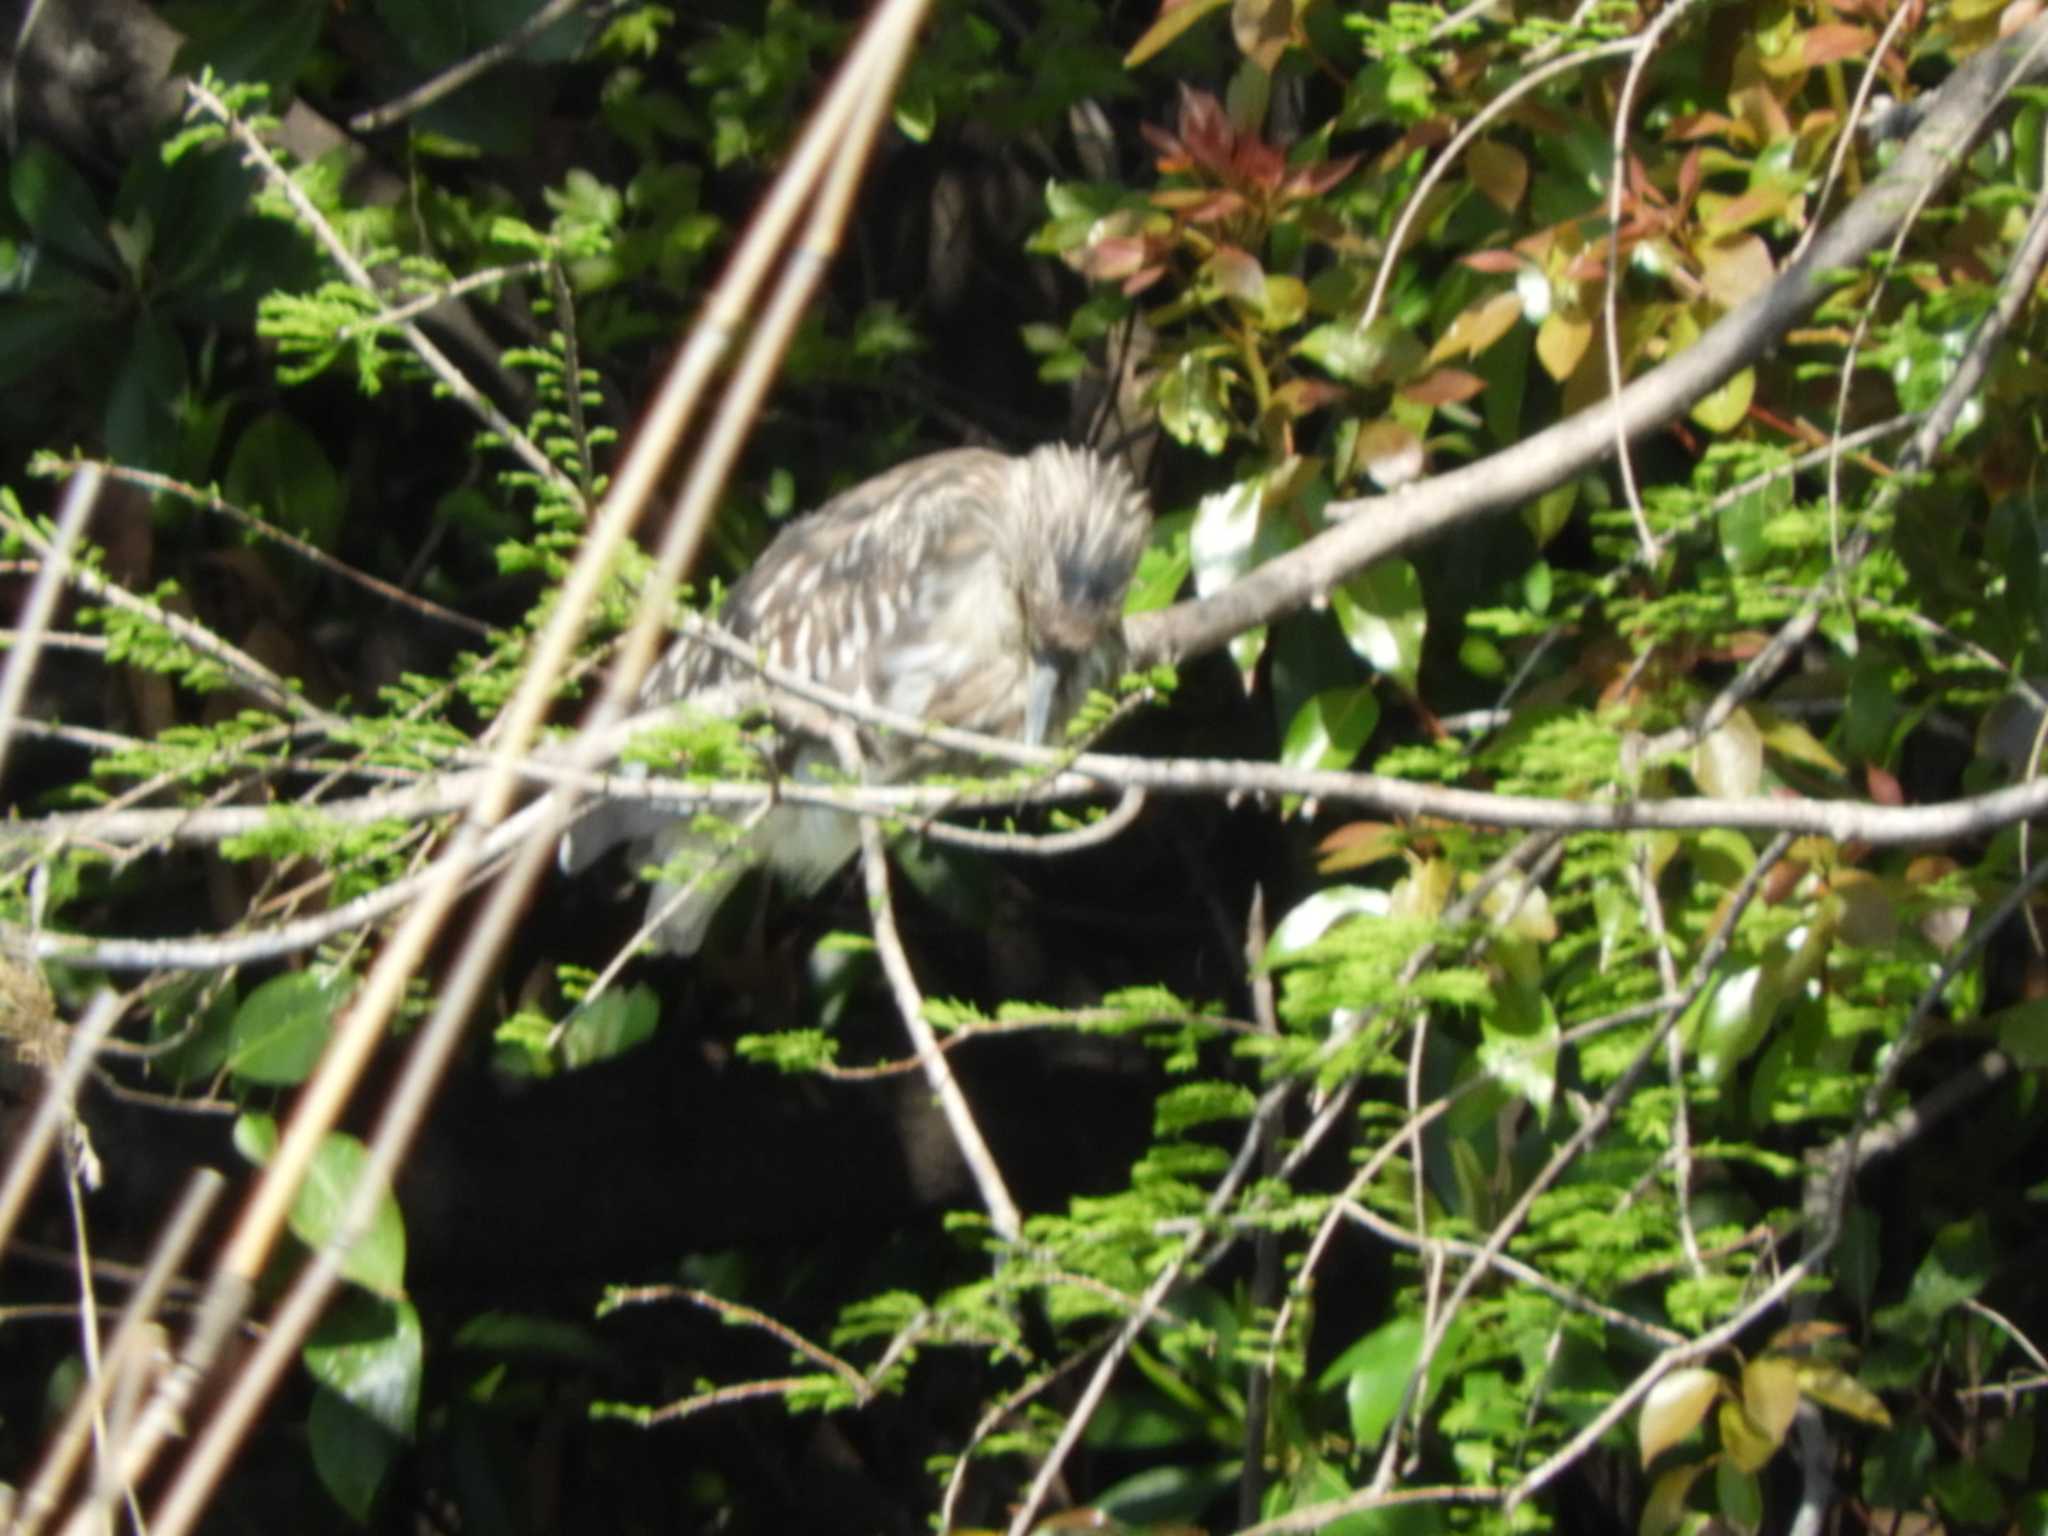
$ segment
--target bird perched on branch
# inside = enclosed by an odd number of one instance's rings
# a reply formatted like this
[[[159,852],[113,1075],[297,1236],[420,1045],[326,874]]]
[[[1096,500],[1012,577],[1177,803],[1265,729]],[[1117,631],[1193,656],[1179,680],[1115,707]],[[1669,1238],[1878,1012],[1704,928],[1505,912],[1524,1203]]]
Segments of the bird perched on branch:
[[[1112,681],[1122,662],[1122,607],[1150,525],[1145,497],[1123,466],[1090,451],[1049,444],[1017,458],[982,449],[955,449],[916,459],[850,489],[786,527],[732,591],[720,616],[723,627],[771,665],[861,701],[945,725],[1033,744],[1055,741],[1091,689]],[[747,834],[743,846],[714,860],[719,844],[680,818],[622,801],[589,812],[562,841],[561,865],[572,874],[621,841],[641,865],[699,853],[707,869],[693,888],[657,883],[649,914],[673,903],[656,939],[670,954],[695,954],[723,895],[746,866],[764,864],[801,895],[816,891],[850,856],[859,842],[856,821],[832,810],[777,805]],[[662,705],[754,678],[746,664],[685,636],[656,663],[642,689],[642,704]],[[946,762],[887,732],[860,733],[869,777],[886,780]],[[827,743],[800,743],[790,770],[836,761]]]

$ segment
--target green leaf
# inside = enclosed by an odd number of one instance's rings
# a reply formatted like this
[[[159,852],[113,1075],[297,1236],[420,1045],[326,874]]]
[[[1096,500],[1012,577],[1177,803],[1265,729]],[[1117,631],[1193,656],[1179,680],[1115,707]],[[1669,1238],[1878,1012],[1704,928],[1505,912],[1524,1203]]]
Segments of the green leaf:
[[[2038,998],[2017,1004],[1993,1014],[1987,1023],[1994,1028],[2000,1049],[2011,1056],[2016,1066],[2026,1071],[2048,1067],[2048,998]]]
[[[1338,769],[1354,763],[1379,722],[1381,708],[1369,684],[1355,687],[1332,689],[1313,695],[1296,713],[1285,734],[1281,758],[1288,766],[1311,769]]]
[[[1408,377],[1425,360],[1426,352],[1405,324],[1385,315],[1363,328],[1349,321],[1320,324],[1296,343],[1293,350],[1336,378],[1355,385],[1379,384]]]
[[[1719,1510],[1723,1518],[1738,1532],[1752,1533],[1758,1530],[1762,1522],[1763,1506],[1761,1487],[1754,1473],[1741,1467],[1733,1457],[1723,1455],[1716,1466],[1716,1491]]]
[[[1881,1400],[1860,1382],[1839,1367],[1821,1360],[1804,1360],[1797,1363],[1797,1383],[1801,1392],[1814,1401],[1863,1422],[1889,1428],[1892,1421]]]
[[[1929,1339],[1955,1306],[1977,1295],[1990,1278],[1995,1262],[1987,1221],[1982,1214],[1943,1228],[1915,1273],[1903,1302],[1880,1310],[1872,1320],[1877,1329],[1921,1342]]]
[[[103,214],[87,182],[74,171],[68,161],[39,140],[30,139],[13,154],[9,174],[9,192],[15,211],[38,242],[88,267],[125,281],[125,271],[107,238]]]
[[[343,488],[318,439],[291,417],[277,410],[257,417],[238,438],[223,481],[224,496],[247,509],[260,510],[266,519],[327,553],[335,549],[343,517]]]
[[[1173,366],[1160,374],[1154,396],[1162,426],[1175,440],[1213,456],[1221,455],[1229,442],[1231,427],[1226,400],[1230,376],[1207,358],[1190,353],[1182,355]]]
[[[338,1238],[343,1214],[364,1172],[368,1154],[362,1142],[338,1131],[324,1136],[292,1207],[290,1228],[308,1247],[319,1247]],[[391,1192],[380,1191],[365,1231],[349,1250],[341,1270],[348,1279],[385,1298],[402,1295],[407,1243],[402,1215]]]
[[[353,993],[357,979],[349,972],[318,967],[273,978],[252,992],[237,1009],[231,1029],[227,1070],[245,1081],[287,1087],[303,1081],[325,1048],[334,1014]]]
[[[1397,680],[1412,693],[1415,687],[1428,622],[1418,575],[1410,562],[1396,558],[1381,561],[1331,591],[1331,604],[1345,637],[1354,652],[1376,670]]]
[[[642,983],[625,992],[610,991],[576,1012],[563,1031],[559,1049],[564,1067],[574,1070],[614,1058],[647,1041],[656,1031],[660,1013],[659,999],[651,988]]]
[[[1389,1427],[1419,1360],[1424,1339],[1423,1324],[1419,1315],[1393,1319],[1352,1344],[1318,1377],[1318,1386],[1325,1390],[1343,1383],[1354,1440],[1361,1447],[1376,1443]],[[1433,1358],[1429,1378],[1418,1395],[1420,1407],[1427,1408],[1452,1372],[1468,1328],[1461,1322],[1451,1325]]]
[[[345,1292],[314,1331],[303,1350],[304,1363],[316,1381],[392,1436],[409,1441],[415,1434],[423,1365],[422,1333],[418,1315],[410,1303]]]
[[[1477,1053],[1479,1066],[1491,1077],[1528,1103],[1542,1122],[1546,1122],[1555,1096],[1558,1058],[1557,1044],[1561,1031],[1551,1005],[1538,989],[1509,984],[1527,992],[1540,1022],[1533,1032],[1503,1028],[1494,1018],[1482,1018],[1482,1042]]]
[[[173,468],[180,439],[177,417],[188,391],[185,349],[172,327],[155,311],[146,308],[139,310],[115,368],[103,420],[109,455],[130,465],[160,469]]]
[[[1755,369],[1745,368],[1733,376],[1693,406],[1689,415],[1700,425],[1712,432],[1730,432],[1745,419],[1755,392]]]
[[[1637,1536],[1664,1536],[1677,1527],[1685,1515],[1685,1502],[1694,1483],[1710,1462],[1690,1462],[1669,1469],[1654,1480],[1638,1523]]]
[[[379,1494],[403,1444],[386,1429],[348,1403],[343,1397],[323,1387],[315,1390],[306,1422],[307,1449],[321,1484],[349,1518],[363,1526],[369,1525]]]
[[[1124,604],[1126,615],[1160,610],[1174,601],[1192,570],[1191,537],[1193,513],[1178,512],[1156,517]]]
[[[1126,68],[1136,68],[1162,51],[1202,18],[1227,4],[1230,0],[1186,0],[1183,4],[1166,9],[1129,50],[1123,61]]]

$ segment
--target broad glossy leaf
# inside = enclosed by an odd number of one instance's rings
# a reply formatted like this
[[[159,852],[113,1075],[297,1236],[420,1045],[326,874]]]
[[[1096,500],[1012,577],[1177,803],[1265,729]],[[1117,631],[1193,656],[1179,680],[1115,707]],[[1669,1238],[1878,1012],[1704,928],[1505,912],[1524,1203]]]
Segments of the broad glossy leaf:
[[[1724,308],[1733,309],[1770,286],[1776,275],[1769,250],[1760,236],[1749,232],[1705,246],[1700,252],[1704,284],[1710,296]]]
[[[1207,15],[1223,7],[1231,0],[1184,0],[1183,4],[1162,7],[1162,13],[1130,49],[1123,61],[1127,68],[1134,68],[1152,58]]]
[[[1428,622],[1418,575],[1410,562],[1396,558],[1379,562],[1331,591],[1331,604],[1349,646],[1371,666],[1413,690]]]
[[[1761,784],[1764,753],[1763,735],[1746,709],[1738,709],[1694,748],[1691,765],[1692,776],[1704,794],[1720,798],[1748,798],[1756,795]]]
[[[1288,724],[1281,759],[1290,766],[1312,769],[1344,768],[1355,760],[1379,722],[1380,708],[1369,684],[1355,687],[1326,690],[1311,697]]]
[[[1399,321],[1383,316],[1364,328],[1350,322],[1332,322],[1315,327],[1295,345],[1294,351],[1345,382],[1364,385],[1405,378],[1421,363],[1424,355],[1418,340]]]
[[[1390,904],[1389,893],[1382,889],[1338,884],[1314,893],[1290,910],[1275,927],[1266,947],[1265,963],[1270,965],[1308,948],[1338,922],[1357,916],[1377,918],[1387,916]]]
[[[1538,329],[1536,345],[1537,355],[1545,370],[1553,379],[1562,382],[1572,376],[1587,352],[1593,337],[1593,326],[1590,319],[1555,309],[1543,319]]]
[[[1695,1430],[1727,1387],[1721,1375],[1701,1366],[1676,1369],[1660,1379],[1645,1397],[1638,1415],[1637,1436],[1641,1466],[1647,1467],[1664,1449],[1681,1441]]]
[[[341,483],[318,439],[287,414],[273,411],[259,416],[240,434],[229,462],[223,488],[228,498],[325,551],[333,551],[342,522],[343,494]]]
[[[422,1335],[418,1316],[411,1304],[349,1292],[338,1301],[311,1336],[303,1350],[304,1363],[315,1379],[387,1432],[404,1440],[415,1433],[423,1362]]]
[[[1458,356],[1475,356],[1485,351],[1522,321],[1524,306],[1521,297],[1510,288],[1473,301],[1452,320],[1428,355],[1429,363],[1443,362]]]
[[[336,1393],[323,1387],[315,1389],[305,1423],[306,1447],[322,1487],[358,1526],[368,1527],[391,1468],[401,1450],[402,1441]]]
[[[1424,446],[1415,433],[1403,424],[1390,418],[1381,418],[1369,423],[1362,429],[1354,449],[1354,460],[1382,490],[1392,490],[1420,478],[1426,465]]]
[[[1685,1516],[1685,1503],[1693,1485],[1711,1463],[1691,1462],[1667,1470],[1654,1480],[1638,1523],[1637,1536],[1664,1536],[1676,1528]]]
[[[354,1137],[336,1131],[323,1138],[291,1210],[290,1225],[295,1235],[312,1248],[337,1239],[345,1210],[362,1177],[368,1156],[365,1146]],[[349,1251],[341,1270],[346,1277],[380,1296],[395,1297],[403,1293],[407,1240],[402,1215],[388,1188],[378,1193],[367,1227]]]
[[[1753,369],[1744,368],[1693,406],[1689,415],[1702,427],[1715,432],[1730,432],[1745,419],[1754,395],[1755,374]]]
[[[1505,212],[1512,213],[1519,205],[1527,189],[1530,174],[1527,160],[1518,149],[1496,140],[1482,139],[1472,144],[1467,155],[1468,170],[1473,184],[1490,200]]]
[[[560,1048],[563,1065],[573,1070],[618,1056],[651,1038],[659,1022],[659,1001],[652,989],[641,983],[624,992],[610,991],[576,1013],[562,1033]]]
[[[1755,1421],[1739,1401],[1729,1398],[1719,1404],[1716,1420],[1724,1457],[1743,1472],[1753,1474],[1767,1464],[1778,1451],[1781,1440]]]
[[[1760,1486],[1754,1473],[1744,1469],[1731,1457],[1724,1455],[1716,1464],[1716,1497],[1721,1516],[1734,1530],[1745,1535],[1760,1530],[1763,1512],[1763,1500]]]
[[[1799,1363],[1783,1356],[1764,1356],[1746,1363],[1742,1373],[1742,1399],[1749,1418],[1775,1443],[1782,1443],[1797,1411],[1800,1395]]]
[[[1839,1367],[1821,1360],[1805,1360],[1797,1364],[1798,1386],[1805,1396],[1822,1405],[1866,1423],[1889,1428],[1892,1421],[1880,1398]]]
[[[326,1046],[333,1016],[355,989],[355,978],[348,972],[318,967],[273,978],[252,992],[237,1009],[231,1029],[226,1066],[235,1075],[247,1081],[282,1086],[295,1085],[306,1077]]]
[[[1230,425],[1224,401],[1225,375],[1208,359],[1185,353],[1172,368],[1162,374],[1154,394],[1162,426],[1178,441],[1212,455],[1220,455],[1228,444]]]

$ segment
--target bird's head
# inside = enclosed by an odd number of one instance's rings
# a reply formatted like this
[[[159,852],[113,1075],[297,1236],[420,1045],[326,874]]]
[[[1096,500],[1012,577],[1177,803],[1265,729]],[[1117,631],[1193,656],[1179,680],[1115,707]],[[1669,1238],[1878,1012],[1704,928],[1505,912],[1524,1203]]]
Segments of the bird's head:
[[[1012,462],[1012,567],[1018,579],[1018,599],[1032,656],[1023,739],[1042,744],[1074,713],[1090,689],[1110,680],[1121,663],[1123,602],[1150,528],[1145,496],[1123,465],[1087,450],[1053,443]]]

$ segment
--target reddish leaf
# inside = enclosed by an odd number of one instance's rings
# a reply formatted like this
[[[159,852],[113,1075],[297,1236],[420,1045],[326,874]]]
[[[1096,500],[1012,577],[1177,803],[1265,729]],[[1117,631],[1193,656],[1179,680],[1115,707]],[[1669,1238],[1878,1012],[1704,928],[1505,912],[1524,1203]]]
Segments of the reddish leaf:
[[[1704,112],[1684,115],[1674,120],[1667,131],[1666,138],[1679,142],[1718,136],[1746,145],[1754,142],[1753,134],[1748,126],[1725,114],[1714,112]]]
[[[1209,275],[1220,293],[1249,305],[1263,306],[1265,294],[1265,273],[1258,259],[1242,248],[1229,244],[1221,244],[1215,249],[1206,265]]]
[[[1285,159],[1277,148],[1257,137],[1248,135],[1237,145],[1232,164],[1235,179],[1270,194],[1278,190],[1286,173]]]
[[[1518,273],[1527,263],[1524,257],[1512,250],[1493,249],[1475,252],[1460,258],[1461,263],[1483,273],[1504,275]]]
[[[1192,162],[1185,147],[1177,138],[1163,129],[1149,122],[1140,122],[1139,131],[1158,153],[1157,168],[1164,173],[1175,173],[1191,169]]]
[[[1899,807],[1906,803],[1902,786],[1897,778],[1886,770],[1873,763],[1866,765],[1865,773],[1869,796],[1873,802],[1884,806]]]
[[[1336,829],[1318,843],[1317,871],[1326,875],[1365,867],[1401,854],[1407,842],[1399,827],[1383,822],[1354,822]]]
[[[1696,145],[1686,156],[1681,165],[1679,176],[1679,191],[1681,203],[1690,204],[1697,194],[1701,185],[1703,176],[1703,152]]]
[[[1860,56],[1868,52],[1876,40],[1876,35],[1871,29],[1836,23],[1816,26],[1805,32],[1801,40],[1802,61],[1809,67]]]
[[[1182,86],[1177,137],[1196,167],[1219,177],[1226,172],[1234,143],[1235,135],[1221,102],[1211,93]]]
[[[1106,236],[1071,256],[1070,261],[1083,275],[1094,281],[1106,281],[1124,278],[1144,266],[1147,258],[1147,243],[1143,238],[1128,236]]]
[[[1243,197],[1234,191],[1220,189],[1193,206],[1186,209],[1183,215],[1188,222],[1196,224],[1214,223],[1241,213],[1247,206]]]
[[[1351,155],[1338,160],[1317,162],[1295,168],[1286,178],[1280,190],[1288,200],[1320,197],[1347,178],[1360,162],[1361,156]]]
[[[1295,420],[1337,400],[1345,398],[1349,392],[1344,386],[1323,380],[1302,378],[1291,380],[1275,388],[1269,398],[1268,410],[1285,420]]]
[[[1440,368],[1400,389],[1401,396],[1420,404],[1435,406],[1467,400],[1481,393],[1485,387],[1484,379],[1460,369]]]

